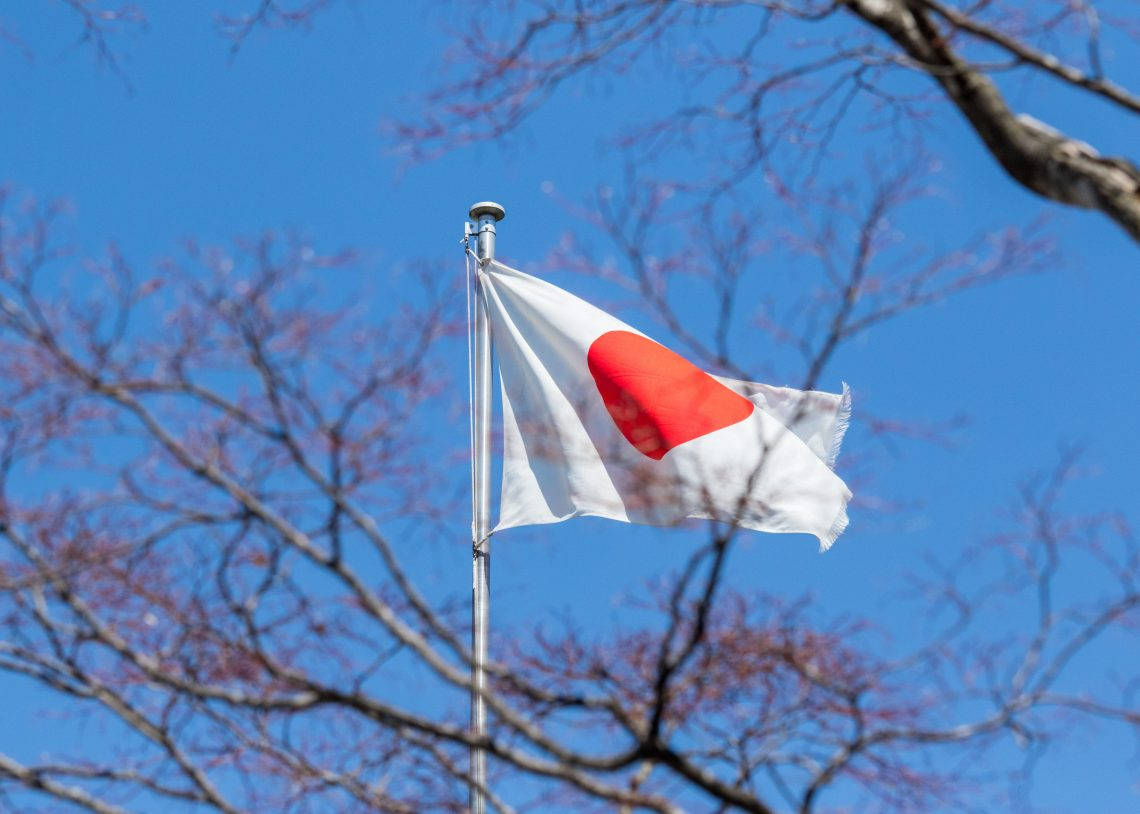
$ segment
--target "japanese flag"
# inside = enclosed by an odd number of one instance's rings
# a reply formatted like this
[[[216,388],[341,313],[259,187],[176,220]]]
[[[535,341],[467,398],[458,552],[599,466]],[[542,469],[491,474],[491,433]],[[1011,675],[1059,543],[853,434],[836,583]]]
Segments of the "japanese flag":
[[[852,494],[832,469],[850,412],[850,395],[800,391],[713,376],[614,317],[547,282],[492,261],[479,272],[480,289],[488,311],[498,359],[502,393],[504,450],[500,513],[496,531],[517,526],[557,522],[584,514],[653,525],[670,525],[687,518],[710,518],[761,531],[809,533],[819,538],[822,550],[828,548],[847,525],[846,505]]]

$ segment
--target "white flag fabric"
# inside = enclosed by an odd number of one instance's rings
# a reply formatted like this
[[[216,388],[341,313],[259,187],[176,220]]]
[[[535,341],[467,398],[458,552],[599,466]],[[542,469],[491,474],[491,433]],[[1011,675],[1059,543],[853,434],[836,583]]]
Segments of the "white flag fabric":
[[[825,551],[847,525],[846,505],[852,494],[832,469],[850,413],[850,394],[845,384],[841,395],[791,389],[712,376],[623,322],[548,282],[491,261],[479,273],[480,290],[487,306],[500,370],[504,445],[500,512],[495,531],[518,526],[557,522],[584,515],[655,525],[672,525],[686,518],[714,519],[761,531],[815,534]]]

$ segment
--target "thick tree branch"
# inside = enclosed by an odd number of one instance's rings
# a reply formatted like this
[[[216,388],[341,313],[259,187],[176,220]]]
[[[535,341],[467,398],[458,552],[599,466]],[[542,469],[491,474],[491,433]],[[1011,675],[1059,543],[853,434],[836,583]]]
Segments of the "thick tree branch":
[[[1140,98],[1118,85],[1101,77],[1088,74],[1048,53],[1032,47],[945,4],[936,0],[919,0],[920,4],[948,21],[952,26],[1003,49],[1022,62],[1036,67],[1060,79],[1096,94],[1132,112],[1140,113]]]
[[[1102,211],[1124,229],[1135,241],[1140,242],[1140,168],[1127,159],[1101,156],[1095,149],[1029,117],[1013,113],[995,82],[952,50],[946,35],[930,17],[925,0],[846,0],[847,9],[888,36],[902,48],[916,69],[926,72],[942,89],[946,96],[962,113],[994,157],[1011,177],[1028,189],[1048,199],[1074,206]]]

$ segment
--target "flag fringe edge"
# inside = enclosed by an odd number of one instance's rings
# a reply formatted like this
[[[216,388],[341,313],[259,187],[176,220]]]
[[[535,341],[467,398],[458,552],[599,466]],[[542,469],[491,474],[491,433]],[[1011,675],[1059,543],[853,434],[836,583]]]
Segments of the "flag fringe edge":
[[[820,537],[820,553],[826,552],[833,545],[836,540],[844,531],[848,525],[849,521],[846,511],[846,505],[839,512],[832,523],[826,534]]]
[[[852,410],[852,394],[847,382],[842,382],[842,396],[837,413],[836,424],[828,450],[826,463],[829,468],[834,470],[842,442],[848,429]]]

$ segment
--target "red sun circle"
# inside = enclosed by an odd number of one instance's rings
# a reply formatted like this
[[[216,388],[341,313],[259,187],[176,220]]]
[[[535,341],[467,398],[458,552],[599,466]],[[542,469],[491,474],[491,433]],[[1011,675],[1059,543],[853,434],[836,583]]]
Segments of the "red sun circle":
[[[736,423],[750,416],[754,408],[750,401],[731,390],[681,356],[648,338],[628,331],[610,331],[597,338],[588,349],[587,363],[598,390],[617,427],[630,444],[649,458],[660,460],[670,450],[687,442]]]

